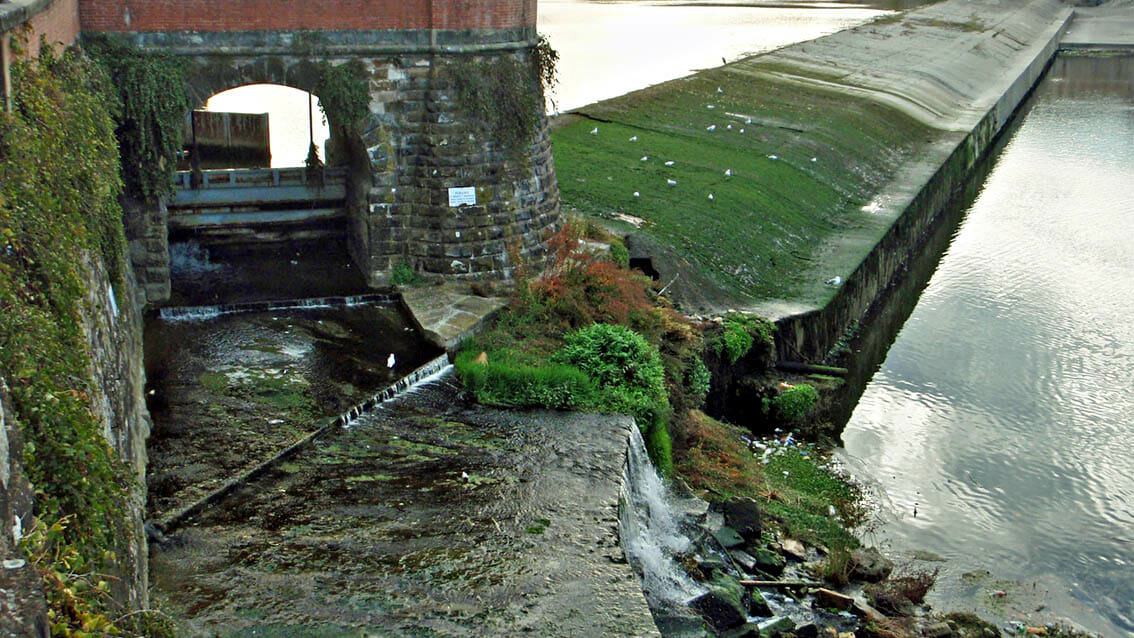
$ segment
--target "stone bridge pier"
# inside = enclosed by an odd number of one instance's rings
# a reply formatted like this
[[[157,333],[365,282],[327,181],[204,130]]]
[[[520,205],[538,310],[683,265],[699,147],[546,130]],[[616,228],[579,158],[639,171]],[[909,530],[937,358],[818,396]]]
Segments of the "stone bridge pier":
[[[143,49],[184,57],[191,104],[196,108],[221,91],[253,83],[275,83],[317,93],[318,61],[360,66],[370,96],[369,115],[360,132],[349,133],[342,123],[332,121],[327,165],[347,165],[347,235],[351,257],[373,287],[388,283],[391,269],[403,262],[422,275],[469,278],[502,278],[510,276],[516,260],[536,261],[545,253],[546,239],[559,225],[560,205],[538,79],[534,71],[536,0],[327,0],[318,4],[296,0],[248,0],[236,6],[225,0],[139,3],[126,0],[79,0],[84,33],[103,33]],[[467,82],[504,67],[524,68],[521,85],[510,88],[528,96],[538,115],[534,121],[512,121],[478,107]],[[168,263],[165,222],[160,205],[136,207],[127,219],[140,276],[160,280],[164,273],[154,264]],[[161,281],[145,282],[152,302],[161,301]],[[164,284],[168,295],[168,267]]]

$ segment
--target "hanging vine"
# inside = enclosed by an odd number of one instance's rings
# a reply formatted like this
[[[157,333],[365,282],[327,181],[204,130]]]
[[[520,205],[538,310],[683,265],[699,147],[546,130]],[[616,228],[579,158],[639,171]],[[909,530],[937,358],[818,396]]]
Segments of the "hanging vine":
[[[183,62],[167,54],[140,52],[101,36],[87,42],[87,51],[105,66],[119,94],[120,108],[113,114],[117,125],[116,132],[120,147],[123,178],[129,189],[146,199],[169,193],[177,154],[182,149],[184,130],[184,117],[189,107],[185,87]]]
[[[370,99],[364,66],[358,60],[336,65],[321,60],[317,64],[318,77],[314,92],[319,97],[321,109],[328,121],[343,127],[349,134],[358,134],[367,117]]]

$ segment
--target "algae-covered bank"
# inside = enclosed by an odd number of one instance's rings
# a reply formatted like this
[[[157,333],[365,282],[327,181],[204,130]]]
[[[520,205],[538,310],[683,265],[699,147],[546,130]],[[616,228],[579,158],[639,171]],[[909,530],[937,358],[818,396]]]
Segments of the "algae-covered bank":
[[[933,220],[1046,67],[1069,20],[1070,9],[1053,0],[991,3],[955,0],[879,19],[867,25],[737,62],[586,107],[564,118],[552,135],[563,200],[571,207],[629,224],[631,258],[648,259],[677,302],[690,311],[749,310],[778,321],[781,358],[821,360],[843,332],[890,283]]]

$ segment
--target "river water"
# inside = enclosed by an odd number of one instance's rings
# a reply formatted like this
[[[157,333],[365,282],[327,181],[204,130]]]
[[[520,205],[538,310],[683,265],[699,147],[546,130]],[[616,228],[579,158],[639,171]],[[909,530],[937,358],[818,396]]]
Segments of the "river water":
[[[557,66],[558,88],[552,93],[549,111],[563,112],[692,73],[743,57],[826,35],[867,21],[884,14],[885,10],[912,7],[925,2],[921,0],[882,0],[860,3],[835,2],[703,1],[674,2],[637,0],[618,2],[587,0],[540,0],[538,27],[561,56]]]
[[[897,552],[928,551],[947,559],[935,596],[938,606],[972,609],[1008,620],[1062,616],[1107,636],[1134,632],[1134,383],[1134,181],[1134,58],[1060,57],[1028,105],[917,304],[864,393],[843,434],[847,462],[882,491],[881,535]]]

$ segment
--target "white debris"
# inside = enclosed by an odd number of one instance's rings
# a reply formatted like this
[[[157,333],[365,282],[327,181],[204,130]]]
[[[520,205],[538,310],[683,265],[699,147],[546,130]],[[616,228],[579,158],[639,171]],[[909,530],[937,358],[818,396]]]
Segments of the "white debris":
[[[813,157],[809,160],[812,162],[817,162],[817,157]]]
[[[708,131],[712,131],[716,129],[716,125],[714,123],[713,125],[709,125],[706,129]]]
[[[395,353],[390,353],[387,359],[387,368],[391,368],[395,367],[396,363]]]
[[[674,161],[670,160],[670,161],[663,162],[665,166],[670,167],[674,165],[675,163]]]
[[[716,92],[719,94],[723,93],[722,87],[719,87],[718,85]]]
[[[638,191],[634,191],[633,193],[633,197],[638,198],[640,197],[640,193]]]
[[[714,199],[714,195],[711,193],[708,194],[708,199],[711,200],[713,200]]]
[[[739,131],[739,133],[743,134],[745,133],[745,129],[743,128],[742,127]]]
[[[767,156],[767,157],[772,160],[778,160],[778,156],[774,154],[771,154]]]
[[[751,118],[746,118],[746,119],[745,123],[750,125],[752,122]]]
[[[711,109],[715,109],[715,105],[709,104],[711,105],[707,105],[707,108],[711,110]]]
[[[671,179],[667,179],[667,184],[671,186],[673,186],[677,184],[677,183],[675,180]]]
[[[732,169],[726,169],[725,173],[723,174],[727,177],[731,177],[733,174],[731,170]]]
[[[639,160],[643,162],[648,161],[648,156],[642,156]]]
[[[726,127],[726,130],[732,130],[733,126],[730,124],[729,123]]]
[[[638,141],[638,136],[635,135],[635,136],[630,137],[629,140],[630,142],[634,142]]]

